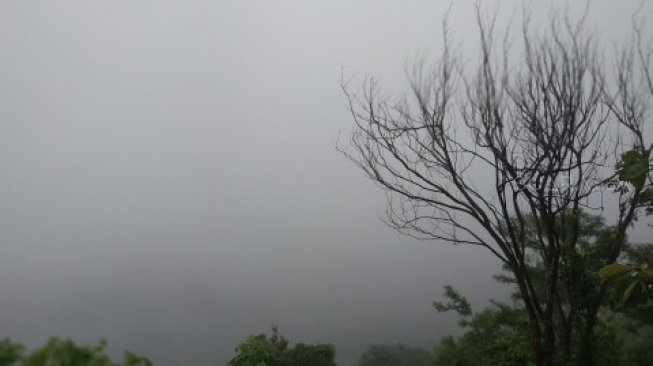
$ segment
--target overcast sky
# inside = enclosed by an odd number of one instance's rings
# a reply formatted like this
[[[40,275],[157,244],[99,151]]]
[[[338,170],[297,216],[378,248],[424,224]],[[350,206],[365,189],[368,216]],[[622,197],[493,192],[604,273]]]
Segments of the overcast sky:
[[[508,290],[495,286],[490,275],[499,271],[499,263],[483,250],[416,241],[397,234],[380,222],[385,195],[333,148],[339,133],[353,126],[339,84],[341,74],[379,76],[388,92],[402,92],[405,62],[423,50],[437,56],[441,33],[439,25],[451,1],[330,0],[98,1],[44,1],[0,0],[0,334],[36,347],[54,334],[87,343],[105,338],[112,353],[128,349],[150,356],[157,365],[220,365],[232,355],[233,347],[248,334],[265,331],[274,323],[292,341],[334,343],[342,363],[354,362],[369,343],[401,342],[429,347],[454,329],[456,319],[437,314],[431,307],[445,284],[454,284],[481,308],[490,297],[504,297]],[[596,29],[608,50],[627,32],[631,15],[639,1],[592,1],[588,23]],[[450,20],[453,36],[468,46],[476,40],[472,1],[454,1]],[[521,14],[521,1],[501,1],[501,23]],[[533,9],[536,22],[546,16],[549,3],[542,2]],[[497,2],[481,2],[483,8],[495,9]]]

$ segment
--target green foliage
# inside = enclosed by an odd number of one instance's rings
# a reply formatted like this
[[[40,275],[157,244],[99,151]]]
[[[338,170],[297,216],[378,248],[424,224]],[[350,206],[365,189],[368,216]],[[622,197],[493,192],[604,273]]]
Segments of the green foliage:
[[[612,312],[605,308],[599,313],[597,327],[595,336],[596,348],[595,366],[649,366],[653,365],[653,339],[650,327],[643,327],[638,323],[629,318]],[[571,365],[583,364],[578,360],[572,360]]]
[[[9,339],[2,339],[0,342],[0,366],[15,366],[20,365],[20,361],[24,358],[24,354],[25,350],[22,345],[14,342]]]
[[[435,353],[431,366],[496,366],[531,365],[531,355],[530,336],[527,316],[523,310],[514,308],[498,302],[494,302],[493,307],[476,314],[464,316],[461,324],[466,331],[461,337],[448,337],[442,340]]]
[[[622,154],[621,159],[617,166],[616,172],[618,176],[619,180],[631,183],[638,191],[643,189],[649,172],[650,170],[648,158],[644,155],[640,149],[632,149]]]
[[[35,351],[24,360],[23,366],[38,366],[54,364],[63,366],[66,365],[110,366],[111,362],[109,358],[104,351],[105,343],[101,342],[94,346],[78,346],[73,341],[56,338],[51,338],[45,345]]]
[[[651,287],[646,280],[651,278],[651,265],[653,261],[653,245],[631,245],[627,243],[623,249],[632,264],[617,264],[606,266],[614,250],[614,228],[605,224],[603,217],[588,214],[580,210],[567,210],[555,224],[555,232],[563,239],[561,243],[575,243],[563,245],[558,277],[561,305],[554,313],[556,330],[560,338],[560,345],[555,354],[556,365],[568,366],[589,364],[596,365],[653,365],[653,359],[640,355],[653,355],[653,351],[647,351],[653,343],[653,337],[642,337],[638,335],[647,329],[645,324],[652,324],[651,301],[642,299],[650,299]],[[438,302],[434,304],[438,311],[454,310],[462,316],[460,323],[465,331],[462,336],[443,339],[435,355],[433,366],[498,365],[527,365],[531,363],[530,325],[518,291],[514,294],[515,304],[514,308],[496,302],[494,307],[472,315],[467,300],[447,285],[444,296],[450,301],[445,304]],[[524,237],[526,242],[527,270],[532,280],[537,295],[536,299],[544,305],[546,296],[545,277],[541,256],[537,250],[535,221],[526,215],[524,225]],[[627,309],[626,316],[616,316],[607,306],[604,295],[604,278],[611,278],[612,283],[608,284],[610,302],[624,305]],[[510,275],[503,274],[495,277],[499,282],[515,285],[517,281]],[[599,318],[592,317],[598,306]]]
[[[359,362],[359,366],[428,366],[431,359],[431,354],[422,348],[418,347],[409,347],[399,343],[394,345],[371,345],[362,355]]]
[[[467,299],[461,295],[450,285],[447,285],[444,287],[445,291],[443,295],[451,302],[448,303],[434,302],[433,305],[438,312],[456,311],[460,316],[467,316],[472,314],[471,306]]]
[[[152,363],[147,358],[136,355],[130,352],[125,352],[124,363],[114,363],[106,353],[105,347],[106,343],[102,341],[95,345],[77,345],[72,340],[53,337],[43,346],[26,355],[23,345],[7,340],[0,341],[0,366],[152,366]]]
[[[554,310],[553,317],[559,344],[555,356],[563,365],[571,364],[583,354],[586,364],[592,357],[596,362],[599,352],[598,339],[595,332],[597,310],[606,303],[603,280],[599,273],[602,268],[613,259],[615,248],[615,227],[606,224],[603,217],[590,214],[579,209],[565,209],[553,224],[555,234],[561,242],[560,257],[556,280],[556,289],[559,293],[560,303]],[[542,255],[538,250],[537,223],[531,215],[524,216],[523,235],[527,257],[526,270],[532,282],[536,295],[535,299],[543,309],[547,300],[547,288],[546,283],[550,283]],[[494,276],[498,281],[510,284],[516,284],[514,277],[508,275]],[[521,300],[520,293],[515,286],[515,299]],[[626,242],[623,249],[627,249],[630,245]],[[521,227],[515,223],[512,227]],[[540,228],[546,223],[539,223]],[[617,270],[616,267],[609,270]]]
[[[628,273],[632,273],[634,271],[634,267],[625,264],[613,263],[615,264],[610,264],[603,267],[599,272],[599,273],[603,278],[608,279],[613,278],[622,274]]]
[[[237,355],[227,364],[230,366],[278,366],[282,365],[286,350],[286,346],[281,346],[263,334],[249,336],[240,344],[236,348]]]
[[[638,193],[637,202],[637,206],[645,210],[646,215],[653,215],[653,187],[645,182],[650,178],[650,174],[653,168],[648,156],[651,150],[644,152],[639,146],[622,154],[621,158],[616,167],[616,172],[619,180],[623,182],[627,182],[631,184]]]
[[[335,347],[330,344],[309,345],[301,343],[297,343],[289,352],[289,358],[290,360],[289,365],[298,366],[335,366],[334,362],[335,354]]]
[[[651,266],[653,263],[653,255],[648,252],[653,250],[653,245],[639,246],[639,251],[630,251],[630,264],[617,263],[604,266],[600,271],[600,275],[607,281],[612,282],[612,290],[609,295],[610,303],[614,309],[628,313],[629,315],[637,317],[645,323],[653,324],[653,269]]]
[[[236,356],[228,362],[228,366],[335,366],[334,360],[335,356],[335,349],[333,345],[327,344],[308,345],[301,343],[297,344],[293,347],[289,347],[289,343],[287,339],[279,334],[277,327],[272,327],[273,333],[269,338],[266,334],[250,335],[235,348]]]
[[[449,336],[443,339],[435,351],[431,366],[451,366],[532,365],[528,318],[524,310],[495,302],[493,307],[468,317],[461,322],[466,332],[460,337]],[[595,347],[594,366],[653,366],[653,329],[637,326],[633,329],[629,329],[632,323],[629,319],[614,314],[606,309],[600,313],[594,337]],[[558,359],[557,365],[565,366],[584,365],[578,353],[573,353],[569,359]]]

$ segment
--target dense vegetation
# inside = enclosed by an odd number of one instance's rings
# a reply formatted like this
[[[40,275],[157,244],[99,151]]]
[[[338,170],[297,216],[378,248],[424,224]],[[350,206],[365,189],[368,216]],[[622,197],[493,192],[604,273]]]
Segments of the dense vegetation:
[[[265,334],[252,335],[248,337],[236,347],[236,356],[228,362],[228,366],[335,366],[334,360],[335,354],[335,347],[329,344],[310,345],[299,343],[291,347],[288,340],[278,333],[277,327],[272,327],[273,333],[270,337]]]
[[[135,354],[129,351],[125,352],[124,357],[122,362],[114,362],[107,354],[105,349],[106,343],[102,341],[95,345],[78,345],[74,341],[67,339],[62,339],[54,337],[47,341],[45,345],[28,353],[23,345],[12,341],[8,339],[0,340],[0,366],[152,366],[152,363],[146,358]]]

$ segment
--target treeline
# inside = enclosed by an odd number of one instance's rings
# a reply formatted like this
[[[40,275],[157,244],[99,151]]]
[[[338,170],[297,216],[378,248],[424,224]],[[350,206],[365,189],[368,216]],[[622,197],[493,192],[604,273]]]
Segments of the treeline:
[[[625,243],[618,263],[608,265],[615,229],[600,216],[577,211],[568,213],[577,217],[576,246],[567,250],[559,269],[558,288],[560,292],[558,315],[553,325],[560,344],[551,356],[555,366],[653,366],[653,244],[636,244]],[[445,286],[444,302],[434,302],[434,308],[439,312],[456,312],[459,316],[462,335],[445,337],[430,351],[420,348],[401,345],[372,345],[360,358],[358,366],[526,366],[535,364],[531,333],[531,324],[515,279],[507,267],[503,273],[495,276],[495,280],[514,288],[511,304],[491,300],[491,306],[475,313],[469,301],[451,286]],[[330,345],[311,346],[316,350],[329,350],[329,352],[306,352],[302,361],[290,356],[293,352],[285,339],[274,330],[272,337],[261,335],[249,337],[236,348],[236,356],[230,361],[229,366],[309,366],[334,365],[334,348]],[[524,249],[528,257],[525,269],[533,280],[533,292],[538,295],[532,300],[542,302],[537,305],[544,307],[547,292],[544,259],[538,251],[536,234],[538,223],[532,216],[524,219]],[[569,232],[565,228],[566,222],[554,222],[555,233],[564,241]]]
[[[72,340],[53,337],[48,340],[46,344],[30,352],[26,351],[25,347],[21,344],[8,339],[0,340],[0,366],[152,366],[153,364],[148,358],[140,356],[128,351],[124,353],[123,362],[114,362],[105,351],[106,343],[101,341],[94,345],[78,345]]]
[[[601,217],[579,211],[571,213],[578,219],[577,246],[567,251],[559,269],[559,315],[553,324],[560,343],[552,357],[554,366],[653,366],[653,244],[625,244],[619,262],[607,265],[614,231]],[[445,286],[444,301],[432,304],[438,312],[456,312],[460,318],[461,336],[447,336],[430,350],[402,345],[371,345],[360,358],[357,366],[509,366],[534,365],[531,324],[515,279],[506,267],[504,272],[494,279],[515,289],[511,303],[492,301],[490,307],[474,312],[468,300],[451,286]],[[94,345],[77,345],[71,340],[52,338],[45,345],[30,352],[21,345],[10,340],[0,340],[0,366],[152,366],[151,360],[127,351],[121,363],[114,361],[106,354],[104,341]],[[292,344],[273,327],[271,335],[263,333],[249,336],[236,346],[233,357],[227,362],[227,366],[335,366],[336,348],[331,344]],[[523,224],[525,228],[524,249],[528,256],[526,271],[532,279],[533,292],[539,295],[533,299],[544,303],[547,291],[543,258],[537,250],[535,233],[538,222],[529,217]],[[565,221],[553,223],[557,233],[563,240],[567,233],[564,229]],[[598,314],[595,323],[590,323],[594,313]]]

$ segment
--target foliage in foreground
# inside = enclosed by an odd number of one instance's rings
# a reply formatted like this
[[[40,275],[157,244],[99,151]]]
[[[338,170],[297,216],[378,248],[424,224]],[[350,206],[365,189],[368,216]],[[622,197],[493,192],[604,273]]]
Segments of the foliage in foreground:
[[[554,317],[554,330],[562,341],[559,350],[553,356],[553,364],[562,366],[585,365],[653,365],[652,343],[650,283],[648,263],[653,249],[651,244],[633,245],[625,241],[623,245],[624,261],[642,264],[638,266],[621,264],[604,265],[610,261],[614,227],[605,223],[603,217],[580,211],[566,214],[575,217],[577,228],[573,231],[577,245],[567,248],[559,269],[556,285],[560,292],[558,309]],[[460,325],[466,331],[461,337],[445,337],[435,355],[434,366],[497,365],[532,365],[532,350],[528,314],[524,307],[524,299],[518,291],[513,294],[514,306],[493,302],[494,307],[473,314],[470,303],[450,286],[446,286],[444,295],[448,303],[435,302],[434,306],[439,312],[456,311],[461,317]],[[542,263],[545,259],[537,250],[535,235],[524,235],[525,251],[529,256],[526,269],[533,281],[534,300],[544,304],[547,292],[544,279],[547,274]],[[566,222],[561,220],[552,224],[555,235],[565,240],[569,233]],[[523,225],[528,233],[537,231],[538,223],[527,215]],[[516,287],[517,282],[512,275],[497,275],[496,280]],[[611,293],[606,300],[605,292]]]
[[[9,339],[4,339],[0,340],[0,366],[112,366],[153,366],[152,362],[146,358],[127,351],[122,362],[114,362],[107,354],[105,349],[106,344],[103,340],[94,345],[79,345],[71,340],[54,337],[49,339],[47,343],[41,347],[27,354],[24,346]]]
[[[613,289],[609,295],[609,299],[613,308],[640,318],[649,325],[653,325],[653,246],[643,246],[637,251],[632,251],[624,263],[616,263],[608,265],[602,268],[600,272],[602,277],[613,284]]]
[[[265,334],[252,335],[248,337],[235,348],[236,356],[228,362],[228,366],[335,366],[334,360],[335,356],[335,347],[330,344],[318,344],[312,345],[299,343],[290,348],[289,342],[286,338],[279,334],[277,328],[273,327],[273,333],[270,337]]]
[[[448,286],[444,295],[452,302],[448,304],[435,303],[434,305],[438,311],[456,311],[461,317],[460,325],[466,332],[460,337],[449,336],[443,339],[436,350],[432,366],[438,366],[477,366],[531,365],[531,351],[529,329],[527,314],[523,311],[498,302],[494,302],[495,307],[486,309],[476,314],[471,312],[469,304],[465,298]]]
[[[465,331],[460,337],[449,336],[444,338],[434,352],[431,366],[492,366],[533,365],[527,313],[522,308],[493,301],[493,306],[476,313],[471,312],[469,304],[466,299],[448,285],[444,295],[450,302],[446,304],[438,303],[434,304],[439,311],[455,311],[461,316],[460,325]],[[595,345],[594,366],[653,366],[653,329],[639,319],[615,313],[604,307],[599,316],[599,320],[592,341]],[[556,365],[565,366],[584,365],[582,358],[576,356],[571,359],[556,357]]]

